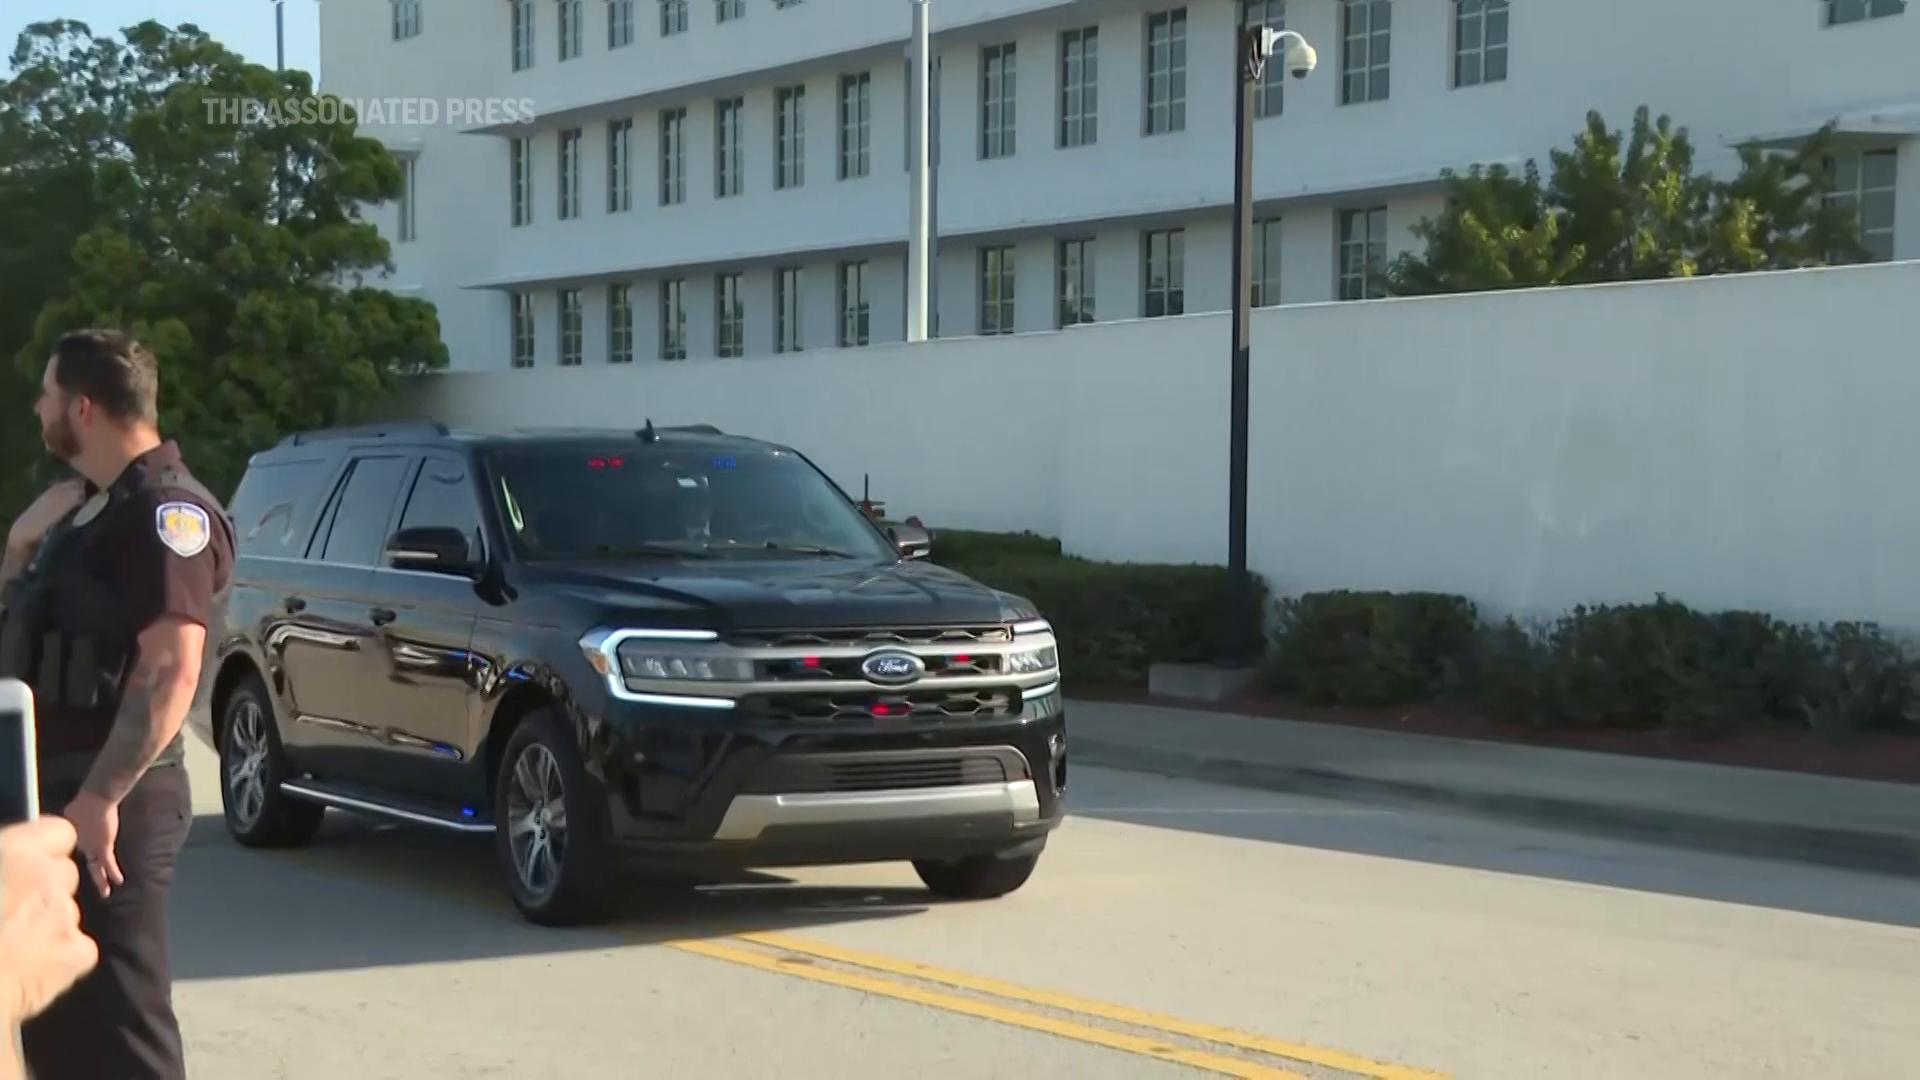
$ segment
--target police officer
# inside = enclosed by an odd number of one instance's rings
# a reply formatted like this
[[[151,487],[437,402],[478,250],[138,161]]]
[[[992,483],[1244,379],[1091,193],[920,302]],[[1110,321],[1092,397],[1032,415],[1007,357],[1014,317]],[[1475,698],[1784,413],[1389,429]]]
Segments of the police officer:
[[[192,817],[182,727],[199,689],[208,637],[221,623],[233,559],[233,540],[224,508],[188,471],[174,442],[163,441],[157,426],[158,373],[154,356],[130,336],[108,331],[82,331],[60,339],[47,365],[37,409],[47,450],[78,475],[77,485],[49,492],[9,534],[10,563],[25,563],[0,596],[0,673],[29,681],[35,691],[43,807],[71,821],[77,835],[82,926],[100,947],[97,968],[22,1030],[25,1055],[36,1080],[184,1078],[182,1039],[172,1007],[166,908],[168,887]]]

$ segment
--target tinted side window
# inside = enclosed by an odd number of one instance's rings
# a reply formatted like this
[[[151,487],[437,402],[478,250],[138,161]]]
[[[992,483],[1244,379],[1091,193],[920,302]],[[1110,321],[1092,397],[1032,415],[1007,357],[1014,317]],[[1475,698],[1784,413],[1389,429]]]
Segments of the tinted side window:
[[[399,457],[364,457],[353,462],[328,524],[320,556],[323,561],[368,566],[375,564],[386,539],[386,527],[404,475],[406,459]]]
[[[479,551],[480,523],[470,473],[462,462],[444,456],[429,456],[424,461],[409,496],[400,527],[404,529],[438,527],[459,529],[467,538],[470,554]]]
[[[261,465],[248,468],[228,507],[235,526],[240,555],[299,558],[315,517],[329,463],[323,460],[300,460]]]

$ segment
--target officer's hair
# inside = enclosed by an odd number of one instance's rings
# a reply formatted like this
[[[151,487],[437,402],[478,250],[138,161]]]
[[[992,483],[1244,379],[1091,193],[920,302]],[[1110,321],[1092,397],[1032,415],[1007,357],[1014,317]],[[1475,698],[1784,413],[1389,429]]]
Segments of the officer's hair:
[[[65,334],[54,347],[54,381],[67,393],[87,396],[112,416],[125,423],[157,424],[158,370],[154,354],[129,334],[113,330],[89,329]]]

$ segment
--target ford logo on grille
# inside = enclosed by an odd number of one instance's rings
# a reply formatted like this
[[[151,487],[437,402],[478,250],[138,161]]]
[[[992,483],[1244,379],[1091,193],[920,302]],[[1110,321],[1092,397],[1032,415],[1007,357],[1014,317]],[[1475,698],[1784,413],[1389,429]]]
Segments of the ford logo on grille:
[[[861,664],[862,673],[871,681],[884,684],[897,685],[916,681],[924,671],[924,666],[917,656],[910,653],[895,651],[884,651],[871,654]]]

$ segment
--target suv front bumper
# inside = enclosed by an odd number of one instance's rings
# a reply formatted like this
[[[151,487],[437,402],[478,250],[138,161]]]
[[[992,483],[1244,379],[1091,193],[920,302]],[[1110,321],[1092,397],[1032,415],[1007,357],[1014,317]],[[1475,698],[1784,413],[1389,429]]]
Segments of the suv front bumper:
[[[742,865],[805,865],[1007,854],[1039,846],[1063,818],[1066,774],[1065,713],[1057,692],[1012,719],[947,724],[870,722],[824,730],[821,725],[768,726],[749,723],[718,730],[709,718],[629,714],[612,723],[593,764],[607,784],[615,842],[626,849]]]

